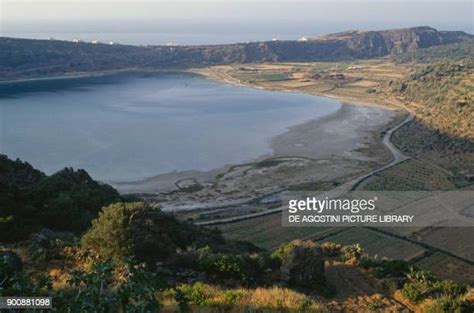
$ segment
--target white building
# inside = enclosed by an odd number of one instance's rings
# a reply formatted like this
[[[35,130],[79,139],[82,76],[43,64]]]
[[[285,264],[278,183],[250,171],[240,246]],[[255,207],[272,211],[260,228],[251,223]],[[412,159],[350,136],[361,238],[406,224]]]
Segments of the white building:
[[[308,41],[308,38],[306,37],[302,37],[298,40],[301,41]]]

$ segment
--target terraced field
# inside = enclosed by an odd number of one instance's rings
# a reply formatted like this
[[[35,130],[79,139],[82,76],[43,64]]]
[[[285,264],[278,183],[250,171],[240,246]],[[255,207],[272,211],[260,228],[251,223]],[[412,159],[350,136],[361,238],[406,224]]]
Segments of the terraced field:
[[[245,240],[252,242],[258,246],[267,249],[275,249],[281,244],[295,239],[299,239],[303,238],[308,239],[312,239],[323,238],[329,235],[345,230],[344,228],[324,227],[282,227],[281,213],[275,213],[277,214],[268,215],[217,226],[217,228],[221,230],[226,238],[232,239]]]
[[[442,279],[452,279],[460,282],[474,284],[474,266],[461,260],[452,257],[442,253],[437,252],[432,255],[422,259],[414,264],[417,266],[428,270],[434,273],[438,277]]]
[[[474,262],[474,228],[470,227],[434,227],[432,228],[425,228],[416,232],[412,233],[410,237],[423,243],[425,243],[437,248],[452,252],[454,254]]]

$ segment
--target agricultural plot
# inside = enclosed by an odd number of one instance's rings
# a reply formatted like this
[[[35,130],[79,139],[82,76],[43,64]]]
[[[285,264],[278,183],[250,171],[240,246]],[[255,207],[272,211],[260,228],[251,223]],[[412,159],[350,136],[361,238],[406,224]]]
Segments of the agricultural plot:
[[[330,241],[346,245],[359,243],[365,250],[371,256],[385,257],[391,259],[400,259],[409,261],[422,256],[428,251],[425,248],[401,239],[377,232],[367,228],[359,227],[355,228],[352,228],[347,231],[336,234],[336,235],[325,238],[322,242]]]
[[[474,262],[474,227],[439,227],[437,228],[430,228],[421,230],[413,233],[411,237],[419,241],[430,245],[431,246],[448,251],[456,255],[472,261]]]
[[[227,80],[235,80],[240,83],[257,86],[267,89],[303,92],[313,94],[320,94],[366,102],[385,103],[385,99],[380,99],[380,95],[376,92],[380,86],[390,81],[403,77],[408,71],[408,67],[393,63],[385,59],[359,61],[293,63],[239,65],[214,67],[214,77],[223,77]]]
[[[328,227],[282,227],[281,214],[272,214],[274,215],[269,215],[228,224],[218,225],[217,228],[221,230],[224,236],[229,239],[244,240],[250,241],[260,247],[268,249],[275,249],[281,244],[296,239],[300,239],[304,238],[309,239],[316,239],[341,230],[340,228]]]
[[[455,190],[455,185],[453,179],[447,172],[433,165],[419,160],[412,159],[379,173],[361,185],[358,189],[369,190],[391,190],[395,191],[410,190]]]
[[[474,282],[474,266],[468,263],[445,254],[438,252],[430,256],[422,259],[415,264],[416,266],[430,271],[435,274],[438,278],[443,279],[451,279],[459,282],[473,284]]]
[[[286,80],[290,79],[287,74],[281,73],[270,73],[266,74],[262,74],[256,77],[255,79],[258,81],[279,81]]]

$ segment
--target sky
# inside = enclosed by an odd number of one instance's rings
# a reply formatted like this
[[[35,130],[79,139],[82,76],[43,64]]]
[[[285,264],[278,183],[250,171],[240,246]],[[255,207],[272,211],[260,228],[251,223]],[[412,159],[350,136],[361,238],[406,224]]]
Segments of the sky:
[[[307,1],[293,0],[256,0],[252,1],[232,0],[178,0],[170,1],[150,0],[126,1],[98,0],[58,0],[54,1],[32,0],[0,0],[0,35],[9,36],[15,35],[34,38],[43,36],[68,38],[73,35],[106,38],[118,37],[126,42],[133,43],[142,40],[146,43],[162,43],[167,40],[175,40],[179,43],[188,44],[227,42],[247,40],[268,40],[274,37],[282,39],[295,39],[305,35],[313,35],[355,29],[367,29],[372,30],[426,25],[445,30],[463,30],[474,34],[474,15],[473,0],[334,0]]]

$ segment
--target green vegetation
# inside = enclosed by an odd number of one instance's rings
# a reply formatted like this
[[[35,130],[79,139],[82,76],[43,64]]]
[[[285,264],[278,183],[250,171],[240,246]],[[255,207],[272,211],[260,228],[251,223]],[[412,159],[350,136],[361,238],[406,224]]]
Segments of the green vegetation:
[[[447,59],[456,61],[468,58],[474,59],[474,43],[472,40],[463,42],[431,47],[417,50],[398,55],[394,57],[397,62],[402,63],[412,62],[421,63],[430,63]]]
[[[83,170],[74,171],[70,168],[66,168],[50,176],[36,170],[29,164],[20,160],[12,161],[4,155],[0,155],[0,237],[2,242],[10,242],[26,238],[30,234],[44,227],[55,230],[68,231],[79,233],[87,229],[91,221],[103,206],[113,202],[120,201],[120,197],[117,191],[107,185],[96,182]]]
[[[119,277],[114,273],[116,269],[113,262],[99,262],[93,261],[87,271],[79,269],[71,270],[68,274],[68,278],[65,287],[58,289],[53,289],[51,276],[45,275],[35,276],[22,270],[1,277],[4,279],[0,285],[0,296],[50,296],[53,300],[53,311],[61,312],[156,312],[160,307],[157,291],[160,287],[160,281],[155,274],[144,270],[140,265],[132,262],[121,268],[121,276]],[[4,273],[8,266],[4,258],[0,258],[0,273]]]
[[[113,258],[117,263],[132,255],[132,235],[128,226],[131,215],[139,210],[151,210],[150,207],[143,203],[116,203],[103,208],[97,219],[93,220],[91,228],[83,235],[81,242],[82,247],[93,250],[99,258],[107,260]]]
[[[416,67],[407,77],[399,81],[391,83],[392,91],[405,102],[410,104],[414,103],[423,105],[413,107],[422,123],[447,137],[456,137],[460,139],[456,143],[457,146],[461,145],[465,149],[472,148],[472,141],[465,140],[463,143],[462,139],[470,139],[474,138],[473,129],[474,108],[473,99],[474,87],[472,78],[474,74],[474,63],[471,56],[465,56],[457,61],[447,60]]]
[[[175,308],[179,312],[224,312],[228,311],[235,312],[265,312],[270,313],[275,312],[325,313],[330,311],[325,305],[300,292],[281,287],[246,289],[242,288],[224,289],[214,286],[199,282],[192,284],[184,284],[165,291],[163,300],[171,308]]]
[[[282,73],[269,73],[267,74],[260,74],[252,75],[248,78],[249,80],[249,82],[268,82],[277,81],[288,80],[289,78],[290,77],[286,74]]]
[[[406,277],[407,279],[400,292],[409,300],[414,303],[417,303],[428,298],[437,300],[439,305],[449,310],[441,311],[444,312],[461,312],[462,307],[466,305],[462,300],[462,296],[468,291],[468,286],[458,284],[450,280],[439,280],[435,278],[429,272],[417,270],[412,268]]]
[[[373,272],[375,277],[380,278],[401,278],[405,276],[409,273],[410,267],[410,263],[402,260],[379,259],[367,258],[363,258],[360,263],[361,266],[367,268],[371,268]]]

